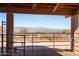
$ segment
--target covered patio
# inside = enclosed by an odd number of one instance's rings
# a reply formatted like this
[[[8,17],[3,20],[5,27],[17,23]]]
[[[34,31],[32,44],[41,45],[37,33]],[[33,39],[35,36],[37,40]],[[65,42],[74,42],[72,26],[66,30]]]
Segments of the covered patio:
[[[14,27],[14,22],[13,24],[14,20],[14,15],[12,14],[16,13],[29,14],[41,14],[50,15],[54,15],[65,16],[65,18],[71,17],[71,42],[70,51],[74,52],[75,50],[75,43],[74,45],[75,41],[75,37],[79,37],[79,33],[78,35],[79,31],[79,28],[78,30],[79,26],[79,4],[71,3],[66,3],[68,4],[62,3],[41,3],[43,4],[35,3],[19,4],[21,3],[17,4],[0,4],[0,12],[2,13],[6,13],[7,20],[6,18],[7,21],[6,22],[7,25],[5,26],[7,27],[6,32],[7,33],[6,38],[6,52],[7,54],[13,56],[11,55],[15,55],[13,53],[15,48],[14,47],[12,41],[13,43],[13,39],[14,33],[13,34],[14,29],[13,31]],[[44,50],[43,53],[45,53]],[[47,48],[46,46],[45,48]],[[55,50],[54,52],[56,52]],[[55,55],[57,55],[56,53]],[[25,39],[25,36],[24,37]]]

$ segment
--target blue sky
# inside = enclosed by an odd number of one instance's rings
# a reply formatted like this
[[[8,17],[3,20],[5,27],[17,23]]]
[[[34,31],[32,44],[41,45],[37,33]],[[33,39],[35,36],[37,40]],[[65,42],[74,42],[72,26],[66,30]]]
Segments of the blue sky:
[[[14,26],[19,27],[28,27],[37,28],[41,27],[46,28],[59,29],[70,29],[71,27],[71,23],[70,18],[66,18],[63,16],[59,16],[49,15],[45,15],[31,14],[14,14]],[[6,21],[6,14],[2,13],[0,13],[0,25],[2,20]]]

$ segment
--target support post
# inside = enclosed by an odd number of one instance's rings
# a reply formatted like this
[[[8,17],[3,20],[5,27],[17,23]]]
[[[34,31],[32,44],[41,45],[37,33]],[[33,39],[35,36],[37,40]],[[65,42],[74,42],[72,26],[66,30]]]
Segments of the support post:
[[[7,30],[6,34],[7,32],[7,36],[6,39],[7,37],[6,47],[6,51],[8,55],[12,55],[13,53],[13,26],[14,28],[13,23],[13,12],[9,11],[8,11],[6,16],[7,18],[7,29],[5,30]]]
[[[3,32],[3,20],[2,23],[2,35],[1,39],[2,37],[1,46],[2,44],[1,49],[1,55],[3,55],[3,40],[4,42],[3,38],[4,39],[3,35],[4,37]]]
[[[79,10],[76,10],[71,17],[71,51],[74,51],[74,46],[75,40],[74,42],[76,34],[78,32],[76,32],[78,28],[78,23],[79,17],[78,13],[79,15]]]

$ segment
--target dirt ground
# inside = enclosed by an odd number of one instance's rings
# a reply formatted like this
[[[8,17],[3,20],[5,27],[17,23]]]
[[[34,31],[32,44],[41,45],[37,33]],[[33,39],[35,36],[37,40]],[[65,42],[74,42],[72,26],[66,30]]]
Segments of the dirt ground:
[[[65,51],[65,50],[69,50],[71,47],[70,46],[70,42],[54,42],[56,43],[48,42],[49,43],[45,42],[41,42],[37,43],[26,43],[25,46],[25,55],[28,56],[33,56],[31,55],[36,56],[79,56],[79,51],[75,51],[73,52],[69,51]],[[22,44],[18,43],[15,43],[17,44],[13,44],[15,45],[13,46],[17,48],[15,54],[14,55],[20,56],[24,55],[24,48]],[[79,45],[78,43],[74,45]],[[77,50],[79,49],[78,47]]]
[[[79,56],[79,52],[75,51],[77,52],[72,52],[65,51],[61,52],[58,52],[64,56]]]

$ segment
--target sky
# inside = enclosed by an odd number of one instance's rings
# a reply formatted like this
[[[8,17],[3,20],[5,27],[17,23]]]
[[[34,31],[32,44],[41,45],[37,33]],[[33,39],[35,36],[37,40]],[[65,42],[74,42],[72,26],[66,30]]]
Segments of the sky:
[[[66,18],[63,16],[49,15],[45,15],[31,14],[14,14],[14,26],[17,27],[26,27],[39,28],[46,28],[59,29],[70,29],[71,27],[71,22],[70,18]],[[6,14],[4,13],[0,13],[0,25],[2,20],[5,21],[6,21]]]

